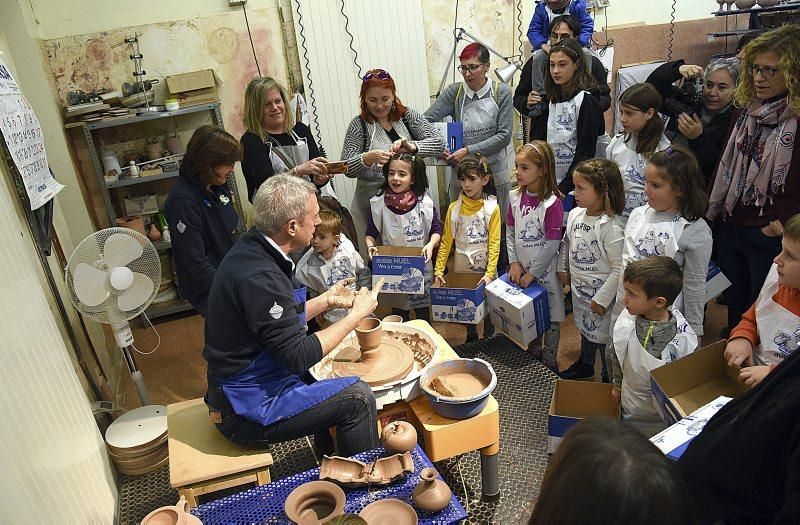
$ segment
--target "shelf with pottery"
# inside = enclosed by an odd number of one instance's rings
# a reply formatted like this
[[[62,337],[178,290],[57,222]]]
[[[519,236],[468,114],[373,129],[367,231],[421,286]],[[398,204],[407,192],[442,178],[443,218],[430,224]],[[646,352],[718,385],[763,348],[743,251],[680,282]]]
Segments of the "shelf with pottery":
[[[167,172],[163,172],[159,174],[146,176],[142,176],[131,178],[125,178],[110,182],[106,182],[106,187],[110,189],[145,183],[177,177],[180,173],[177,171],[169,171]]]
[[[750,5],[750,7],[738,8],[735,10],[722,10],[711,13],[715,16],[729,16],[743,14],[758,13],[775,13],[789,11],[800,10],[800,2],[793,2],[765,7],[761,6],[756,7],[756,2],[747,2],[745,3],[740,3],[737,5]]]

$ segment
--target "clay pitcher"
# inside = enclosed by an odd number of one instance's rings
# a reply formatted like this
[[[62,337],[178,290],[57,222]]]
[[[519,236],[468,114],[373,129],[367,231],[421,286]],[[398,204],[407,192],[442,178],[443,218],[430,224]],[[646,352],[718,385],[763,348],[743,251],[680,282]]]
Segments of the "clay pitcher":
[[[358,326],[355,329],[356,334],[361,350],[366,351],[375,349],[379,347],[383,338],[382,323],[379,319],[373,318],[366,318],[360,322]]]
[[[410,423],[403,421],[397,421],[389,424],[384,428],[381,437],[384,449],[390,453],[402,453],[409,452],[414,449],[417,443],[417,433],[414,427]]]
[[[412,500],[415,506],[419,509],[426,512],[437,512],[448,506],[452,496],[452,492],[448,485],[438,477],[438,472],[433,468],[424,468],[420,474],[420,481],[413,490],[412,495]]]

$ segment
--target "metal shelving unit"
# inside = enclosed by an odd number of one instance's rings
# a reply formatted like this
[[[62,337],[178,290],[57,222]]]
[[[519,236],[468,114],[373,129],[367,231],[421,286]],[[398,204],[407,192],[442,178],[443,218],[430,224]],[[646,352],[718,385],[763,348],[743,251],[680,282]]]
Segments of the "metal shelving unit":
[[[774,15],[780,13],[786,13],[791,12],[800,13],[800,1],[794,1],[775,6],[765,7],[756,7],[738,10],[720,11],[710,13],[716,17],[723,17],[740,15],[744,14],[749,15],[753,14],[760,15]],[[708,33],[708,36],[712,38],[732,36],[740,36],[765,30],[763,29],[739,29],[721,32]]]
[[[214,124],[222,128],[223,122],[219,103],[193,106],[172,111],[156,112],[149,112],[138,115],[112,118],[86,123],[80,125],[90,153],[93,167],[100,187],[110,224],[115,226],[118,216],[111,197],[111,192],[115,189],[173,179],[178,176],[177,170],[160,174],[135,178],[126,178],[111,182],[106,182],[102,165],[97,137],[100,130],[123,126],[127,126],[205,112],[211,113]],[[151,305],[146,311],[148,318],[155,318],[191,310],[191,305],[186,301],[178,299],[164,303]],[[240,218],[240,230],[244,223],[244,215],[239,198],[238,188],[234,177],[229,177],[228,184],[234,199],[234,206]],[[172,244],[164,241],[155,241],[154,245],[159,252],[169,250]]]

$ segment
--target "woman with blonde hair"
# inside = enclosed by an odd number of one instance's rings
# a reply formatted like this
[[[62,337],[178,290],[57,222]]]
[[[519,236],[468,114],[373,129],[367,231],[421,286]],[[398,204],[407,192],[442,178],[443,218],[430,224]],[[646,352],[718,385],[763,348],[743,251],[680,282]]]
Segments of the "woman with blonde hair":
[[[285,87],[272,77],[260,77],[251,81],[245,91],[243,123],[247,130],[240,140],[243,150],[242,169],[247,185],[248,197],[251,202],[258,187],[267,179],[276,174],[288,172],[312,181],[321,191],[323,195],[335,196],[325,164],[327,163],[324,153],[315,141],[308,126],[300,122],[295,123],[289,104],[289,99]]]
[[[800,152],[796,140],[800,110],[800,26],[788,25],[763,34],[750,43],[743,49],[742,72],[735,96],[735,103],[740,109],[729,132],[727,143],[719,162],[710,195],[708,218],[715,221],[715,237],[718,244],[717,262],[732,284],[723,294],[728,309],[728,330],[737,326],[743,314],[755,300],[776,256],[780,252],[783,227],[792,216],[800,212]]]

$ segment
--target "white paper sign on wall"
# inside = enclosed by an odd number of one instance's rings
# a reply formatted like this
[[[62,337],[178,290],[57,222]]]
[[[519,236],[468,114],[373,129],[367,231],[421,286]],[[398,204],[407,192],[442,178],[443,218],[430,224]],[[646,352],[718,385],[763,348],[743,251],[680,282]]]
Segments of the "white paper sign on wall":
[[[16,166],[22,177],[32,210],[36,210],[54,197],[64,186],[56,181],[50,173],[45,150],[42,130],[39,121],[30,105],[24,97],[6,64],[0,58],[0,129]]]

